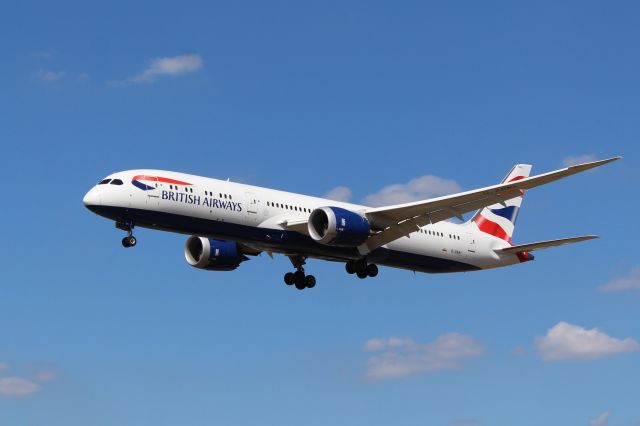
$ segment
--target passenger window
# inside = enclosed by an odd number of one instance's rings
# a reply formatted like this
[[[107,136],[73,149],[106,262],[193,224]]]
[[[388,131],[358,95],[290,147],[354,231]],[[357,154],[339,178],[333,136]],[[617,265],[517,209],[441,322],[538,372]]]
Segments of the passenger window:
[[[107,184],[112,180],[110,179],[105,179],[101,181],[97,184],[99,185],[102,185]]]
[[[123,185],[123,181],[119,179],[113,179],[110,184],[113,185]]]

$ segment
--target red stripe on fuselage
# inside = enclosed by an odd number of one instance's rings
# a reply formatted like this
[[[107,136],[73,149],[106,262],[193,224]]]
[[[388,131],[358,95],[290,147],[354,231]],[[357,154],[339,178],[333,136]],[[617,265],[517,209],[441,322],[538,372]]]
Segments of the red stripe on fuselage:
[[[512,239],[504,230],[500,225],[486,218],[479,214],[474,220],[481,231],[489,234],[504,240],[511,244],[512,244]]]
[[[190,183],[163,177],[150,176],[144,175],[133,176],[133,180],[139,180],[154,181],[172,184],[181,185],[186,185],[191,186],[192,184]]]

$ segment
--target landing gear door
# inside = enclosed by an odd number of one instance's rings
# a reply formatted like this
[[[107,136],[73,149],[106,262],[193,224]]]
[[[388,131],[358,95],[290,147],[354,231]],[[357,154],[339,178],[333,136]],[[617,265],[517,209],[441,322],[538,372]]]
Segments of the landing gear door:
[[[469,256],[474,256],[476,252],[475,239],[475,235],[472,233],[466,233],[466,242],[467,248],[466,255]]]

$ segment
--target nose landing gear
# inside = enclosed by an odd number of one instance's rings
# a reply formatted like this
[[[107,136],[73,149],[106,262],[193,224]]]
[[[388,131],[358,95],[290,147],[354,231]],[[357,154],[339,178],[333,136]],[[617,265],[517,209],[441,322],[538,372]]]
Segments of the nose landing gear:
[[[128,235],[122,239],[122,243],[123,247],[127,248],[135,246],[137,243],[137,239],[132,235]]]
[[[127,248],[135,246],[137,244],[137,240],[135,236],[133,236],[133,230],[135,225],[132,220],[122,221],[116,222],[116,228],[123,230],[127,232],[127,236],[122,239],[122,243],[123,247]]]
[[[284,280],[285,284],[290,285],[294,285],[298,290],[302,290],[306,288],[311,288],[315,287],[316,283],[316,278],[312,275],[307,275],[305,274],[303,265],[305,264],[306,258],[302,256],[288,256],[293,265],[296,269],[296,272],[287,272],[284,276]]]

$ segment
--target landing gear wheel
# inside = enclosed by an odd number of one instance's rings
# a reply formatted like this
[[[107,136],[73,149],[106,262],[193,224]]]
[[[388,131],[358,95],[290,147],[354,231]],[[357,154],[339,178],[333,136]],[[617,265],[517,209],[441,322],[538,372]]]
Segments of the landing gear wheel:
[[[366,272],[367,276],[372,277],[374,277],[378,275],[378,269],[377,265],[373,264],[369,264],[368,266],[367,264]]]
[[[355,270],[359,277],[360,277],[361,274],[364,274],[366,278],[367,269],[367,265],[366,260],[362,259],[356,262],[354,266]]]
[[[135,246],[137,242],[136,238],[133,236],[127,236],[122,239],[122,245],[127,248]]]
[[[294,275],[295,287],[300,290],[302,290],[307,287],[306,286],[305,279],[306,277],[303,271],[299,270],[294,273]]]
[[[356,270],[354,263],[352,261],[348,261],[345,265],[346,272],[349,274],[353,274],[357,271]]]
[[[358,278],[363,279],[367,278],[368,275],[367,274],[366,269],[365,271],[359,270],[361,271],[356,272],[356,276],[357,274]]]
[[[305,284],[306,288],[313,288],[316,284],[316,280],[314,276],[313,275],[309,275],[305,277]]]
[[[294,273],[290,272],[289,272],[284,275],[284,281],[286,285],[293,285],[295,282],[295,277]]]

